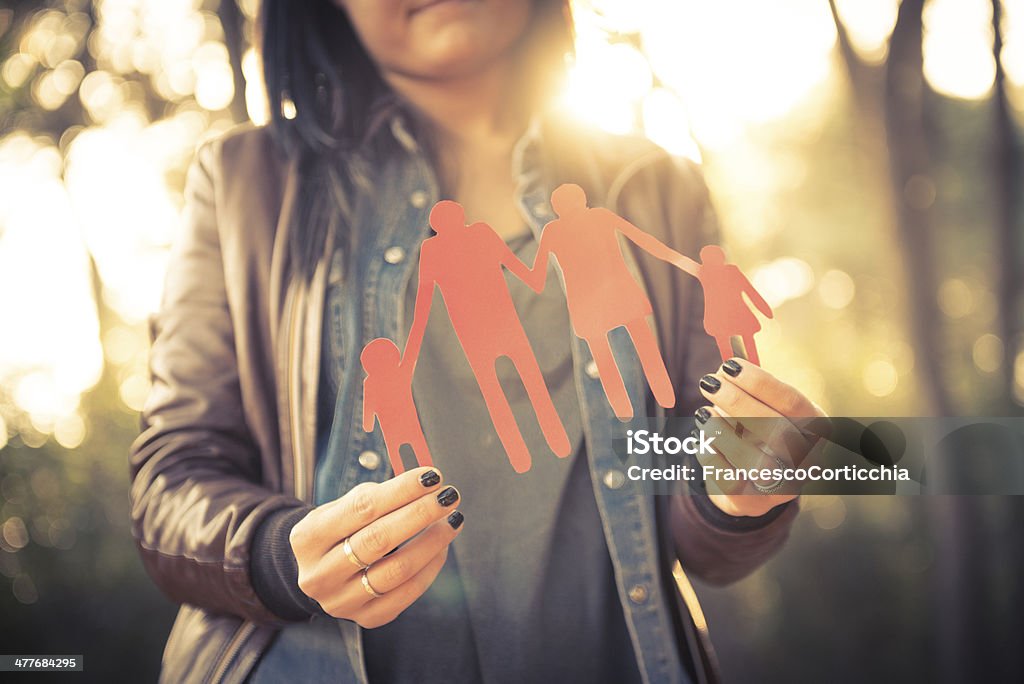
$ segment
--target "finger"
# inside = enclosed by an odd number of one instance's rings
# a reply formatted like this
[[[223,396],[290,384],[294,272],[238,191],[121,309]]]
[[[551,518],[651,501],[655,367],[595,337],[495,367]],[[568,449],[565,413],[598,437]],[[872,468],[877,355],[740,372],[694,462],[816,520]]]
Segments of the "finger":
[[[769,458],[767,453],[758,448],[756,438],[750,432],[741,437],[721,416],[720,412],[713,407],[707,407],[707,412],[711,415],[704,428],[720,426],[722,430],[712,429],[714,434],[712,448],[735,468],[743,469],[769,467],[779,467],[774,460]]]
[[[720,416],[742,435],[746,430],[752,432],[760,442],[769,445],[774,450],[786,453],[793,452],[793,462],[798,461],[806,451],[810,449],[810,442],[798,428],[790,420],[762,401],[748,393],[732,381],[730,375],[721,369],[714,374],[702,378],[700,384],[701,393],[718,408]],[[696,418],[701,418],[699,410]]]
[[[353,613],[351,618],[361,626],[368,629],[379,627],[392,621],[426,592],[442,569],[447,557],[447,546],[446,548],[436,555],[415,575],[403,584],[379,598],[373,598]]]
[[[373,564],[404,542],[410,539],[437,521],[453,512],[459,503],[460,496],[456,488],[448,486],[436,494],[427,494],[386,515],[375,520],[350,536],[350,544],[355,555],[366,564]]]
[[[762,431],[769,431],[775,427],[773,423],[782,424],[787,423],[788,419],[763,400],[748,393],[725,372],[720,368],[716,372],[702,377],[699,384],[702,395],[719,409],[724,416],[734,425],[746,418],[759,420],[750,420],[750,429],[758,429]]]
[[[750,432],[743,436],[727,429],[716,434],[712,447],[733,469],[752,470],[766,470],[773,471],[768,477],[752,479],[744,476],[743,485],[726,493],[736,494],[740,490],[760,497],[779,496],[791,498],[800,491],[800,482],[793,480],[786,480],[784,476],[774,477],[776,471],[792,470],[793,466],[787,459],[785,454],[774,453],[769,446],[757,441]],[[721,420],[713,407],[706,410],[713,415],[709,421]]]
[[[461,528],[462,520],[461,512],[453,512],[444,520],[436,522],[394,553],[373,564],[367,571],[368,580],[376,592],[384,594],[392,591],[419,573],[433,558],[446,549]],[[333,604],[353,611],[374,597],[365,590],[358,572],[353,574],[349,570],[349,560],[335,548],[323,560],[322,567],[318,567],[315,573],[316,578],[336,581],[339,575],[350,575],[336,593]]]
[[[799,491],[799,483],[793,480],[786,480],[779,471],[791,470],[792,466],[783,456],[772,452],[767,445],[755,441],[752,436],[742,437],[731,431],[725,431],[716,436],[713,447],[730,465],[737,469],[748,471],[772,471],[763,473],[752,473],[756,478],[745,477],[746,491],[759,495],[792,494]]]
[[[821,410],[798,390],[756,365],[734,357],[723,364],[717,375],[725,378],[751,396],[759,400],[787,418],[812,418],[824,415]]]
[[[714,434],[714,447],[738,468],[788,468],[801,463],[811,448],[811,443],[785,419],[780,417],[776,420],[768,419],[740,420],[723,414],[721,410],[712,406],[705,406],[695,412],[695,421],[700,429]]]
[[[719,372],[711,376],[719,381],[720,385],[718,389],[714,389],[712,384],[702,380],[701,390],[703,395],[719,409],[719,416],[742,434],[746,429],[754,433],[760,440],[766,443],[778,442],[786,432],[797,436],[801,434],[789,420],[769,406],[748,394]],[[698,412],[697,417],[699,422],[702,415]]]
[[[383,558],[368,569],[367,574],[372,586],[380,593],[388,593],[394,590],[412,578],[453,541],[462,528],[462,513],[456,511],[445,518],[432,524],[425,530],[395,552]]]
[[[375,520],[441,487],[443,476],[437,468],[421,467],[409,470],[383,483],[363,483],[355,487],[337,500],[314,509],[293,529],[290,540],[296,556],[312,559],[318,558],[358,530],[362,529]],[[366,563],[371,562],[359,556]]]

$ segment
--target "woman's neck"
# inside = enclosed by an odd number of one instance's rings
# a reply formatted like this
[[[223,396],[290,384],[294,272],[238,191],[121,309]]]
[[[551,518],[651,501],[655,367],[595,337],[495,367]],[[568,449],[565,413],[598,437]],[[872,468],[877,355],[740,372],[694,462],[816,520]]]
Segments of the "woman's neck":
[[[501,60],[482,72],[464,77],[445,79],[425,79],[412,77],[393,72],[385,72],[384,78],[394,90],[429,120],[441,146],[460,152],[466,149],[480,146],[491,147],[497,144],[512,144],[523,125],[518,114],[521,108],[508,98],[512,69],[511,60]]]
[[[430,122],[442,193],[462,204],[470,221],[485,220],[504,238],[529,232],[515,202],[516,179],[512,175],[512,151],[527,122],[520,114],[525,108],[511,97],[509,85],[513,69],[503,64],[471,78],[431,81],[409,78],[393,74],[385,76],[392,88]]]

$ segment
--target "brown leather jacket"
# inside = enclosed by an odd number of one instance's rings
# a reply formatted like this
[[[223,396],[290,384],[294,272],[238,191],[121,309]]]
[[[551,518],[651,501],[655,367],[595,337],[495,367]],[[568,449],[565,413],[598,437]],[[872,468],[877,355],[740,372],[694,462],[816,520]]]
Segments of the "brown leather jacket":
[[[266,129],[246,127],[201,146],[188,177],[185,224],[173,248],[160,310],[150,318],[152,389],[142,413],[142,431],[131,447],[131,512],[134,532],[145,567],[159,587],[182,607],[165,648],[163,681],[243,682],[281,622],[257,597],[250,574],[250,550],[255,530],[268,515],[283,508],[310,507],[322,317],[328,259],[323,259],[311,280],[292,276],[286,256],[288,221],[297,192],[297,173]],[[608,206],[681,252],[693,255],[715,235],[704,184],[695,168],[645,142],[608,136],[583,138],[568,128],[558,137],[560,148],[551,150],[569,178],[582,179],[593,206]],[[722,529],[695,508],[692,496],[677,496],[671,505],[674,550],[686,571],[714,582],[729,582],[751,571],[784,542],[796,505],[755,529]],[[716,350],[701,330],[696,287],[666,263],[644,258],[637,261],[654,307],[663,349],[675,386],[692,392],[677,403],[686,411],[697,403],[696,378],[717,366]],[[714,674],[703,619],[679,563],[674,571],[691,619],[685,619],[689,646],[701,654],[700,678]]]

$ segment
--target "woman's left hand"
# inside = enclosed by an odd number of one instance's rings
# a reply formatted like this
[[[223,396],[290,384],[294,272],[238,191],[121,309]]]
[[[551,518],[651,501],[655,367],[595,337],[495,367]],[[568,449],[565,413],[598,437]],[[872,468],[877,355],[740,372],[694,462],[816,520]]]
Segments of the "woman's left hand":
[[[712,405],[697,410],[697,427],[713,433],[715,453],[697,456],[699,464],[725,470],[758,468],[785,469],[800,465],[818,441],[815,435],[799,429],[811,420],[826,418],[825,413],[802,393],[756,365],[742,359],[734,358],[727,361],[713,374],[703,376],[700,381],[701,392]],[[791,483],[706,478],[708,492],[713,503],[724,512],[736,516],[758,516],[799,495]]]

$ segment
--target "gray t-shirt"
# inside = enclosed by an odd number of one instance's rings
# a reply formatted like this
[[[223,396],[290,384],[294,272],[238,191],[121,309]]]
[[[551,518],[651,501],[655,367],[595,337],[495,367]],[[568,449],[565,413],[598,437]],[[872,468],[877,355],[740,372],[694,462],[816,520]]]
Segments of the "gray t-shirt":
[[[617,591],[587,466],[571,353],[571,330],[564,295],[551,266],[547,286],[540,296],[506,271],[510,292],[574,451],[569,457],[558,459],[546,444],[520,379],[508,358],[497,361],[498,376],[533,458],[530,471],[516,475],[501,446],[477,385],[437,290],[413,381],[413,393],[435,464],[460,491],[466,527],[454,543],[446,565],[430,590],[391,624],[363,633],[370,682],[414,681],[501,682],[546,681],[631,682],[640,680]],[[508,241],[511,248],[528,265],[532,264],[538,243],[528,235]],[[405,325],[411,325],[417,277],[413,274],[405,301]]]

